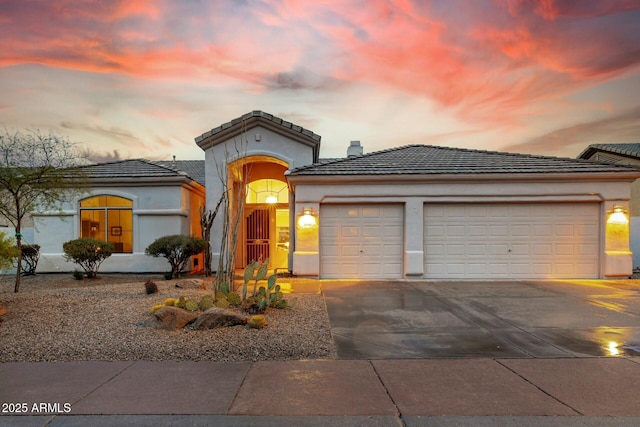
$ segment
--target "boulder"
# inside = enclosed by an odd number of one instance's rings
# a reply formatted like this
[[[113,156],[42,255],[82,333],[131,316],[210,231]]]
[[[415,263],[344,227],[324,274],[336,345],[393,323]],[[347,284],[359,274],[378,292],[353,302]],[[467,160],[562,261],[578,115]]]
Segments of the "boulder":
[[[219,328],[228,326],[245,325],[248,321],[247,317],[235,311],[216,307],[212,307],[201,314],[195,322],[195,329],[200,330]]]
[[[207,287],[205,283],[202,279],[183,279],[185,280],[180,280],[176,282],[175,287],[183,289],[207,289]]]
[[[169,330],[175,330],[180,329],[192,322],[198,317],[198,313],[191,312],[177,307],[167,306],[157,310],[154,314],[161,328]]]

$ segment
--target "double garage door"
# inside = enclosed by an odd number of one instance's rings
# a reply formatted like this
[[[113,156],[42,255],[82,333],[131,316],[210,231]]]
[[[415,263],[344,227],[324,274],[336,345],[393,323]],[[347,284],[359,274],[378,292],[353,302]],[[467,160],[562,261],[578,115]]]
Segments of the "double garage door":
[[[442,279],[461,278],[597,278],[599,274],[599,204],[459,204],[455,205],[426,205],[424,216],[424,235],[425,277]]]
[[[562,203],[558,204],[426,204],[424,210],[424,277],[431,279],[548,278],[597,278],[599,274],[599,204]],[[404,210],[402,205],[367,205],[322,205],[320,215],[320,273],[323,278],[403,278],[404,226]]]

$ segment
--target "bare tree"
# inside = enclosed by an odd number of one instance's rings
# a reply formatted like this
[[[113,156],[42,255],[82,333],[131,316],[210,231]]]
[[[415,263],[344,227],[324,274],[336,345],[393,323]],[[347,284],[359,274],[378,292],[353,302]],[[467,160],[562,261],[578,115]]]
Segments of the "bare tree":
[[[236,264],[236,253],[240,229],[243,220],[244,208],[246,200],[246,180],[250,173],[251,166],[246,157],[247,143],[244,128],[238,139],[234,138],[233,143],[225,144],[224,159],[214,159],[217,173],[223,189],[223,196],[221,198],[223,213],[220,248],[220,254],[216,274],[215,289],[219,291],[221,284],[226,283],[230,289],[234,289],[234,284]],[[233,163],[234,173],[228,169],[232,159],[237,159]]]
[[[15,228],[15,239],[18,250],[17,265],[14,292],[19,292],[22,264],[22,225],[24,218],[37,210],[46,210],[59,207],[61,203],[80,190],[86,180],[83,179],[79,169],[80,158],[77,154],[76,145],[65,138],[51,133],[45,135],[36,130],[10,132],[5,129],[0,135],[0,214],[7,218]]]
[[[212,271],[211,268],[212,259],[211,248],[211,228],[221,206],[224,202],[228,193],[224,190],[214,210],[206,210],[205,206],[200,206],[200,220],[202,232],[202,239],[206,242],[206,246],[204,254],[204,264],[205,276],[209,277]]]

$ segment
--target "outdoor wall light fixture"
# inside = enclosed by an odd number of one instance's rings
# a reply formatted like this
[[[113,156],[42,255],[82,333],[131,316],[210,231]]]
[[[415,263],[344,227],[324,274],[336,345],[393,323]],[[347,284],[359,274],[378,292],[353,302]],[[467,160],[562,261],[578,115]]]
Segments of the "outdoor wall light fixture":
[[[300,228],[311,228],[315,226],[317,222],[315,217],[313,214],[312,210],[308,208],[304,208],[303,214],[298,220],[298,224]]]
[[[607,220],[607,224],[628,224],[629,221],[627,217],[626,212],[622,206],[614,206],[612,211]]]
[[[266,197],[266,203],[270,204],[274,204],[278,202],[278,197],[272,194]]]

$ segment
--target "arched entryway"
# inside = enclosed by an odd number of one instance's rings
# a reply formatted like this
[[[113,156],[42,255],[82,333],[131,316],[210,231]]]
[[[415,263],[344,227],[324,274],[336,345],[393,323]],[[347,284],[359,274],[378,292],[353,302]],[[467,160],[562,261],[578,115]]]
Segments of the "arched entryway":
[[[232,175],[238,208],[242,205],[242,214],[238,229],[238,236],[236,248],[236,268],[243,269],[252,261],[264,261],[269,259],[269,269],[288,270],[290,225],[289,204],[289,188],[284,175],[288,167],[286,163],[276,158],[265,156],[250,156],[238,160],[231,165],[230,171]]]

